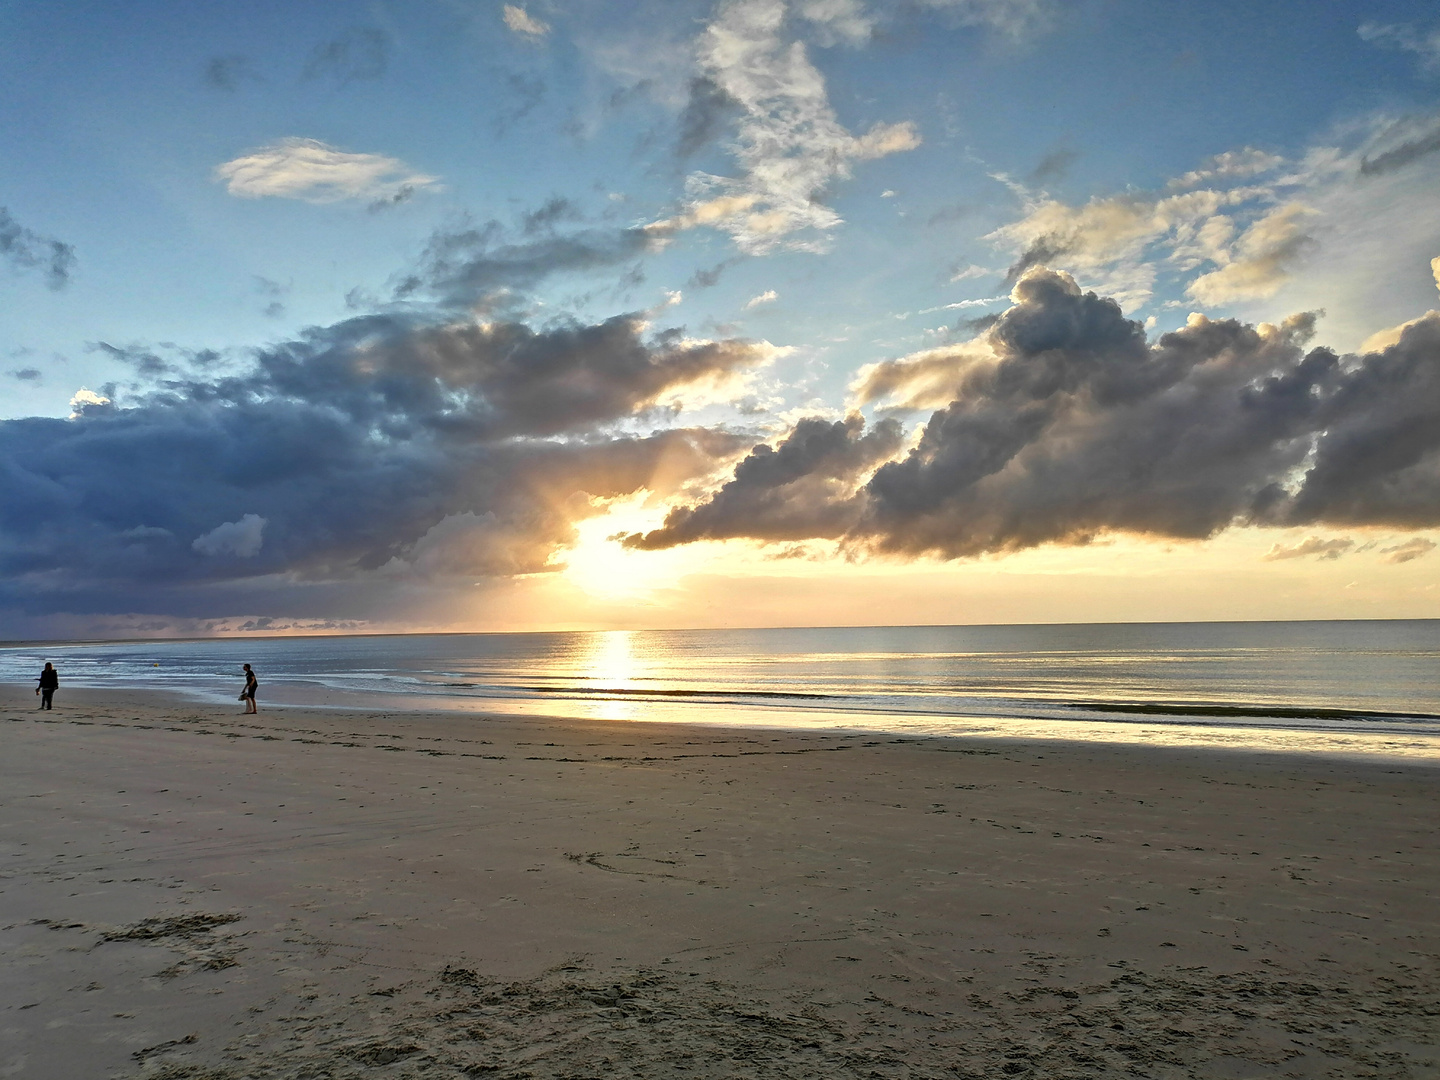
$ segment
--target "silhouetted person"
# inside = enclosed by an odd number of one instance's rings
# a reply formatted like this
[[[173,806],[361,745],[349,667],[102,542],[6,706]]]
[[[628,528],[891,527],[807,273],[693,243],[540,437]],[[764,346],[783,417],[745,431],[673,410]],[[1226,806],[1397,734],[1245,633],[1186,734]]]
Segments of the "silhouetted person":
[[[42,698],[39,708],[48,710],[53,708],[52,703],[53,692],[58,688],[58,673],[50,662],[46,662],[44,668],[40,674],[36,693]]]
[[[239,699],[246,702],[246,714],[258,712],[255,700],[256,691],[258,687],[258,681],[250,665],[246,662],[243,666],[246,682]]]

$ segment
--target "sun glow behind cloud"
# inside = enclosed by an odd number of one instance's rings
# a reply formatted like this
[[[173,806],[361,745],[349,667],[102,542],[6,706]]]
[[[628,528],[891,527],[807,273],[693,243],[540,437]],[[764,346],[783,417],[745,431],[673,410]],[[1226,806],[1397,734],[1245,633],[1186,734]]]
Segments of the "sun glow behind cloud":
[[[563,578],[588,597],[599,601],[650,600],[667,591],[675,589],[685,575],[701,570],[714,561],[715,555],[706,545],[655,552],[636,551],[622,547],[616,537],[657,528],[663,520],[667,506],[653,501],[649,491],[639,491],[635,495],[608,502],[604,514],[577,524],[578,541],[563,556]]]

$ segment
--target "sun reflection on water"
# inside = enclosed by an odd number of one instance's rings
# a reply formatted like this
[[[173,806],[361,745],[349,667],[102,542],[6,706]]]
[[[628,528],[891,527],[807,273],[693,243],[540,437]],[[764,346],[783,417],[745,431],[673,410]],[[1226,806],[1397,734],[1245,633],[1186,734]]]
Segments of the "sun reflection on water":
[[[636,661],[633,632],[625,630],[611,630],[591,634],[591,651],[582,662],[582,674],[588,685],[595,689],[612,689],[623,690],[635,688]],[[592,702],[592,714],[595,718],[607,720],[632,720],[637,718],[637,701],[622,699],[605,699]]]

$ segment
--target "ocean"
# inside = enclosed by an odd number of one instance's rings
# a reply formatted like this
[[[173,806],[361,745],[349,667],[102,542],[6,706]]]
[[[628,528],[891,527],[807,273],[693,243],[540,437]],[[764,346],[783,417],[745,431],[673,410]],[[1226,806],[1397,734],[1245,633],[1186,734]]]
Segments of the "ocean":
[[[1008,735],[1391,753],[1440,759],[1440,620],[868,627],[248,638],[6,646],[0,650],[0,680],[31,684],[46,659],[56,664],[64,686],[163,689],[211,704],[235,701],[245,661],[259,674],[261,706],[289,703],[395,712],[418,709],[787,728],[818,728],[932,735]]]

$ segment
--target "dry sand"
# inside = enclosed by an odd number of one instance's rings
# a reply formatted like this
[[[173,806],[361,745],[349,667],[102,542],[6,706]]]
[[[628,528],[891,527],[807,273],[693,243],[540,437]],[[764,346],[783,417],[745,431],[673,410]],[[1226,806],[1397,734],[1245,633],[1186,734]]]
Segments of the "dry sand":
[[[0,694],[0,948],[0,1078],[741,1077],[1440,1077],[1440,894],[1436,770],[1420,764],[1048,742],[1030,743],[290,709],[252,715],[150,695],[108,697],[63,687],[50,714],[19,690]]]

